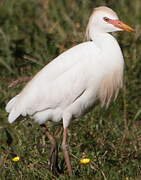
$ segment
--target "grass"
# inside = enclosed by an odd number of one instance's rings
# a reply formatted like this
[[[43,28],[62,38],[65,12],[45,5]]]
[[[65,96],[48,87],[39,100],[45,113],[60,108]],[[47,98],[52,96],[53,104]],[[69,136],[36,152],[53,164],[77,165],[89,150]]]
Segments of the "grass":
[[[141,179],[141,83],[141,50],[141,13],[140,15],[141,7],[140,0],[131,1],[125,0],[115,2],[114,0],[87,0],[83,1],[65,0],[60,1],[52,0],[31,0],[27,1],[23,0],[18,1],[14,0],[4,0],[0,2],[0,97],[0,179],[5,180],[45,179],[50,180],[54,179],[63,180],[70,179],[67,174],[65,171],[57,178],[52,175],[47,169],[47,165],[50,147],[49,142],[38,125],[26,117],[20,123],[8,124],[5,109],[6,103],[23,88],[24,84],[20,84],[8,89],[9,84],[17,79],[25,77],[31,77],[56,56],[67,49],[83,41],[87,22],[93,7],[104,5],[112,7],[126,23],[132,25],[135,29],[135,33],[119,33],[115,34],[123,50],[126,63],[124,77],[124,87],[121,91],[116,101],[106,110],[96,106],[94,110],[83,117],[72,122],[69,129],[69,140],[72,163],[74,174],[71,179],[98,180],[137,180]],[[61,149],[59,145],[59,168],[66,169]],[[80,165],[79,160],[83,157],[87,157],[91,159],[91,163],[87,165]],[[47,124],[54,133],[62,125],[47,122]],[[22,159],[17,162],[11,161],[14,156],[18,156]],[[35,61],[23,58],[25,55],[30,56],[36,59]],[[61,138],[57,138],[60,146],[61,142]]]

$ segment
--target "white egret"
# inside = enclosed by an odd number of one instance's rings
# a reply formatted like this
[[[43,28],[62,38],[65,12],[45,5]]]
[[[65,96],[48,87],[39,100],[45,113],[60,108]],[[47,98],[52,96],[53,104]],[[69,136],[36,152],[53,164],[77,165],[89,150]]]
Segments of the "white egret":
[[[68,151],[66,146],[67,136],[67,129],[71,120],[74,118],[78,118],[88,111],[95,103],[98,99],[100,101],[102,106],[108,106],[112,98],[116,98],[119,90],[122,86],[123,77],[124,61],[122,53],[117,40],[111,35],[108,33],[116,31],[123,31],[123,30],[131,32],[133,29],[119,20],[117,14],[110,8],[102,6],[102,7],[95,8],[89,20],[86,32],[87,42],[82,43],[68,50],[60,55],[44,67],[41,71],[37,73],[33,79],[29,81],[22,91],[7,103],[6,110],[9,114],[8,121],[11,123],[15,121],[20,115],[24,116],[28,115],[40,124],[44,124],[48,120],[56,122],[63,121],[63,127],[64,129],[62,145],[65,160],[69,174],[70,175],[72,174],[72,170]],[[53,145],[55,141],[47,130],[47,134]]]

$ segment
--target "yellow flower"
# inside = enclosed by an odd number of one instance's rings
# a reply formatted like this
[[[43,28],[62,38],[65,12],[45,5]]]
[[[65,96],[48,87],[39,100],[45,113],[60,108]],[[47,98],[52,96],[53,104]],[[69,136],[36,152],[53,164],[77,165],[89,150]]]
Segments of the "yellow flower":
[[[12,158],[12,162],[13,161],[15,162],[20,161],[20,157],[19,156],[15,156],[17,157]]]
[[[81,159],[80,160],[80,164],[86,164],[90,163],[91,160],[88,158],[83,158]]]

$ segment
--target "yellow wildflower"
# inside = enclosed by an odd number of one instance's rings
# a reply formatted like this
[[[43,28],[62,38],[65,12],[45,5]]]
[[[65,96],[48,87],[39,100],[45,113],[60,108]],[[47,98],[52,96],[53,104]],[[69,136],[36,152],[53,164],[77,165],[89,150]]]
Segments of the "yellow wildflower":
[[[80,159],[80,164],[89,164],[91,160],[88,158],[84,158]]]
[[[20,161],[20,157],[19,156],[15,156],[17,157],[12,158],[12,161],[16,162]]]

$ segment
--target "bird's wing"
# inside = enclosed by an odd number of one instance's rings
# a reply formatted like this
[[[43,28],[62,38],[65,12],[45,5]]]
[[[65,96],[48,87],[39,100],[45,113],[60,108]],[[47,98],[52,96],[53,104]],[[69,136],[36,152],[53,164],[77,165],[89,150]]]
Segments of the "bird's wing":
[[[24,89],[28,88],[28,86],[30,86],[36,82],[41,80],[41,84],[43,80],[45,82],[47,83],[49,83],[51,82],[59,76],[70,69],[75,65],[81,61],[82,63],[84,59],[85,61],[85,56],[86,58],[92,55],[94,56],[98,54],[99,52],[99,48],[97,48],[93,42],[84,42],[86,43],[82,43],[66,51],[57,57],[48,64],[41,70],[36,74],[32,80],[33,81],[30,81]]]
[[[65,52],[56,58],[50,63],[47,65],[30,81],[19,95],[17,99],[17,104],[14,100],[14,107],[9,109],[12,111],[9,113],[13,114],[12,109],[14,108],[16,112],[16,116],[15,117],[11,115],[11,120],[17,118],[18,114],[26,115],[27,114],[33,114],[37,112],[48,108],[52,108],[60,105],[65,106],[73,101],[85,90],[88,79],[89,69],[85,70],[86,66],[90,66],[91,61],[95,61],[95,57],[98,57],[100,51],[93,42],[85,42],[74,47]]]

